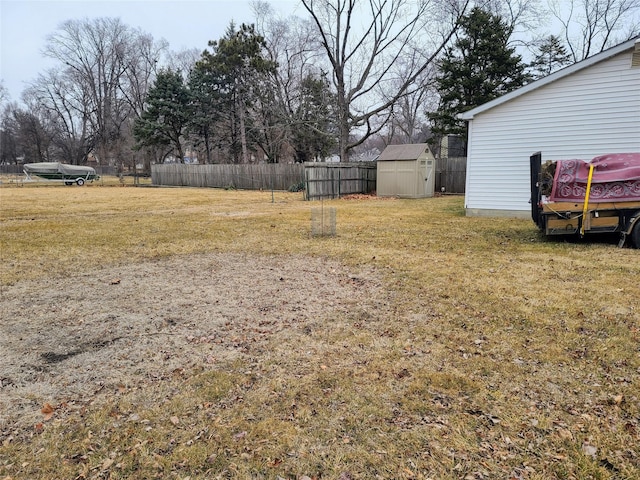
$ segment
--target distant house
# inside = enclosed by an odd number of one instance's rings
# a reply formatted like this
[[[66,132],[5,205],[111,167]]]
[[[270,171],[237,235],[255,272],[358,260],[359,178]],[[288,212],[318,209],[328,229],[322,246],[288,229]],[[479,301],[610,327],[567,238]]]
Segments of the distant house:
[[[459,117],[469,122],[465,207],[468,215],[519,216],[528,217],[530,213],[530,187],[529,158],[532,153],[542,151],[542,161],[577,158],[587,160],[606,153],[640,152],[640,40],[639,36],[464,113]]]
[[[435,160],[426,143],[418,144],[388,145],[377,159],[377,183],[376,188],[378,196],[396,196],[406,198],[419,198],[430,197],[434,196],[435,176]]]

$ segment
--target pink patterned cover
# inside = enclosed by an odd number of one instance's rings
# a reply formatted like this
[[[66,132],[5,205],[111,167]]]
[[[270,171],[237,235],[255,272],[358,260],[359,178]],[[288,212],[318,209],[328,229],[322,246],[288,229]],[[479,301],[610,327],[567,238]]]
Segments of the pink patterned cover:
[[[619,154],[610,154],[596,157],[589,162],[581,160],[558,160],[550,199],[557,202],[568,201],[584,201],[589,172],[589,165],[593,163],[594,167],[589,203],[625,201],[640,201],[640,153],[623,153]]]

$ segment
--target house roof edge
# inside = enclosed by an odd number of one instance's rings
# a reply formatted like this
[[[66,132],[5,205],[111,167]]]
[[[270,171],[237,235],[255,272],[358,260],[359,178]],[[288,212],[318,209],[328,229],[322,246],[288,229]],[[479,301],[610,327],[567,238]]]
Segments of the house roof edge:
[[[477,115],[532,91],[554,82],[603,61],[627,50],[633,49],[636,44],[640,42],[640,35],[639,35],[608,49],[544,77],[497,98],[458,115],[458,118],[464,120],[471,120]]]

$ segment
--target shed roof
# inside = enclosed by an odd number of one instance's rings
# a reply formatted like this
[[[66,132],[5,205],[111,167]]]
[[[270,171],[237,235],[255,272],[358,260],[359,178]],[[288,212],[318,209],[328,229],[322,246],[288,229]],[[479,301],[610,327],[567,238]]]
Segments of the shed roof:
[[[465,120],[472,120],[474,116],[518,97],[538,88],[542,87],[614,56],[618,54],[634,48],[640,52],[640,35],[633,38],[581,61],[562,69],[493,100],[458,115],[458,118]]]
[[[379,161],[409,160],[417,160],[428,148],[428,143],[422,143],[420,144],[413,144],[391,145],[387,146],[377,159]]]

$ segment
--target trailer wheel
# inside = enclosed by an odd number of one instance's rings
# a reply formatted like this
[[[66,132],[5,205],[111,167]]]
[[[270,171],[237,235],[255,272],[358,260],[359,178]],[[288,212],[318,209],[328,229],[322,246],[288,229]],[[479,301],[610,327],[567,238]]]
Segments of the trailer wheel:
[[[637,220],[630,235],[631,239],[631,243],[636,249],[640,249],[640,219],[638,220]]]
[[[66,186],[69,186],[73,184],[73,182],[71,181],[66,181],[64,182]]]
[[[85,181],[83,180],[85,179],[79,178],[76,181],[77,185],[80,186],[84,185]]]

